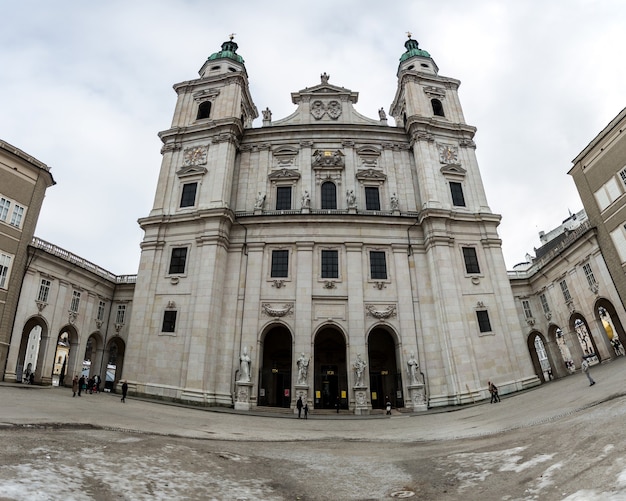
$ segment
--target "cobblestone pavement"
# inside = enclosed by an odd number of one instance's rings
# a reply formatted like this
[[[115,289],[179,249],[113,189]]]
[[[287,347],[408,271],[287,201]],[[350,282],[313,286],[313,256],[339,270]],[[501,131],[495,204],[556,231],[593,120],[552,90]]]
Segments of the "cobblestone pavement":
[[[213,409],[204,410],[129,398],[124,405],[116,395],[104,393],[73,398],[70,389],[0,383],[0,500],[209,500],[364,500],[406,498],[425,500],[626,500],[626,437],[621,429],[626,419],[625,358],[592,368],[596,385],[590,388],[582,373],[504,399],[498,404],[483,403],[461,408],[432,410],[422,414],[363,417],[314,413],[305,421],[290,415]]]

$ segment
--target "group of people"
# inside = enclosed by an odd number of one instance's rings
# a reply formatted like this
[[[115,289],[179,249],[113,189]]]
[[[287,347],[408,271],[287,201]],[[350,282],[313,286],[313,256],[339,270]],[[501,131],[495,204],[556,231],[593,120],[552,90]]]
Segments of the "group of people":
[[[99,375],[87,378],[83,374],[79,378],[76,374],[73,379],[72,384],[73,397],[79,396],[80,397],[83,391],[91,394],[100,392],[101,379]]]

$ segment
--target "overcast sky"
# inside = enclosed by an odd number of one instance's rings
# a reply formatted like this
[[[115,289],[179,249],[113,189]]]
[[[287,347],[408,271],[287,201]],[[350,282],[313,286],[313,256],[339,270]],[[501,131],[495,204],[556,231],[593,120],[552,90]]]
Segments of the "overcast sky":
[[[149,0],[92,2],[61,0],[17,0],[3,2],[0,46],[0,137],[50,166],[57,184],[48,190],[35,235],[120,275],[137,273],[142,233],[136,221],[151,210],[161,159],[158,132],[170,127],[176,96],[172,84],[196,78],[203,63],[233,32],[248,71],[252,97],[259,111],[269,106],[275,121],[295,111],[289,93],[318,84],[321,72],[329,73],[331,83],[359,92],[358,112],[377,120],[380,106],[388,111],[396,89],[396,73],[407,31],[431,54],[443,76],[461,79],[460,96],[467,123],[477,127],[476,151],[491,211],[503,215],[499,230],[509,270],[540,245],[537,232],[550,230],[583,206],[568,172],[572,160],[626,104],[626,68],[623,51],[626,44],[626,3],[621,0],[507,0],[315,1],[167,1]]]

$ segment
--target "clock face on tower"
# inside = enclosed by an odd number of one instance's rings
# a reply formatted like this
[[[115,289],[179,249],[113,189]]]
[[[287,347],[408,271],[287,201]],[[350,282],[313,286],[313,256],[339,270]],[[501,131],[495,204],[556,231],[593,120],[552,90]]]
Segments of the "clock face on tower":
[[[208,146],[196,146],[189,148],[185,149],[183,155],[183,163],[185,166],[206,164],[207,160],[207,156]]]
[[[440,163],[453,164],[458,163],[458,148],[454,146],[448,145],[438,145],[440,156]]]

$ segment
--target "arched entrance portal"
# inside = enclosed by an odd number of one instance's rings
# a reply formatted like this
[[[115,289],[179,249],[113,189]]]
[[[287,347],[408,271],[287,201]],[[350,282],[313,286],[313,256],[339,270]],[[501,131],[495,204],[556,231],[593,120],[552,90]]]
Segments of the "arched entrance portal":
[[[330,327],[325,327],[315,336],[314,357],[314,408],[319,409],[335,409],[338,404],[341,409],[348,409],[348,387],[346,357],[346,344],[343,334],[337,329]]]
[[[546,341],[543,335],[535,331],[530,334],[528,338],[528,347],[531,357],[536,375],[544,382],[551,381],[554,377],[552,366],[546,346]]]
[[[39,319],[30,319],[25,325],[22,334],[16,369],[16,382],[27,382],[34,379],[35,371],[41,367],[38,361],[40,354],[40,349],[43,331],[46,327],[44,323],[39,323]]]
[[[258,405],[265,406],[290,408],[291,399],[291,378],[292,356],[292,336],[287,327],[281,325],[272,328],[265,336],[262,347],[262,363],[259,373]]]
[[[125,342],[119,337],[115,337],[109,341],[106,354],[105,352],[105,360],[108,357],[106,368],[106,373],[104,378],[105,384],[105,391],[111,391],[120,379],[122,374],[125,349]]]
[[[402,374],[397,370],[396,355],[396,347],[394,339],[388,331],[382,328],[376,328],[369,334],[368,349],[368,353],[370,368],[370,384],[372,408],[384,409],[388,397],[393,407],[404,407],[402,387]]]

